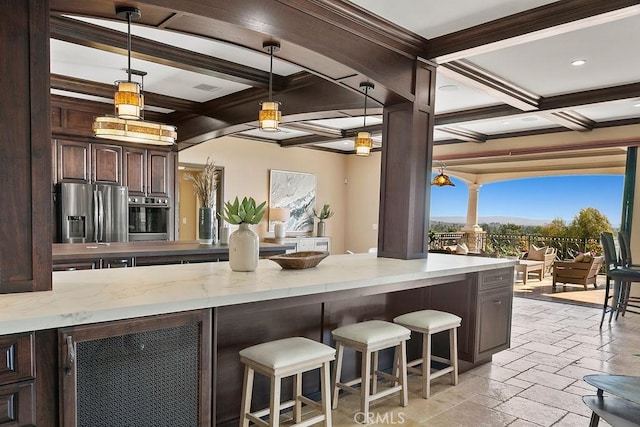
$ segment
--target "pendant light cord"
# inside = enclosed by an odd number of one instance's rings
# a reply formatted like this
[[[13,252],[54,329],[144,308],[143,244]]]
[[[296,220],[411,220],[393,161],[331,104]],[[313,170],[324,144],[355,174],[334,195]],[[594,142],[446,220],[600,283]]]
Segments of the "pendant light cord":
[[[271,103],[272,99],[272,90],[273,70],[273,52],[274,48],[272,45],[269,49],[270,55],[270,63],[269,84],[269,100]]]
[[[128,82],[131,82],[131,73],[132,75],[131,68],[131,12],[127,12],[128,35],[127,40],[128,64]]]
[[[369,87],[367,86],[365,86],[365,95],[364,110],[363,127],[363,131],[366,131],[366,123],[367,109],[367,105],[368,91]]]

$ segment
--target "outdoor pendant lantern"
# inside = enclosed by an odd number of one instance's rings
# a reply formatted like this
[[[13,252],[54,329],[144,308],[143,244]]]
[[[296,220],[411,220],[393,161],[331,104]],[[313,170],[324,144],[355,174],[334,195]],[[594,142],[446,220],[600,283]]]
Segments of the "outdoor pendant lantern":
[[[272,100],[273,67],[273,53],[280,51],[280,43],[270,41],[263,43],[263,49],[269,53],[270,57],[269,86],[269,100],[261,103],[261,109],[259,113],[259,122],[260,130],[267,132],[279,132],[279,125],[281,118],[281,112],[279,109],[280,103]]]
[[[141,12],[137,8],[125,6],[117,6],[115,15],[127,19],[128,28],[127,32],[128,80],[115,81],[116,89],[114,96],[114,116],[102,116],[94,118],[93,127],[94,136],[99,138],[157,145],[173,145],[177,137],[176,127],[160,123],[145,121],[143,114],[144,104],[143,85],[132,80],[130,75],[135,74],[143,78],[147,72],[131,70],[131,20],[140,18]]]
[[[455,185],[450,179],[448,175],[444,174],[444,170],[446,166],[442,163],[440,163],[440,174],[434,177],[430,185],[434,185],[439,187],[446,186],[455,186]]]
[[[359,132],[356,137],[354,142],[354,146],[357,156],[369,156],[372,148],[373,144],[370,133],[365,130],[366,128],[367,106],[368,90],[374,88],[374,84],[369,82],[360,82],[360,88],[364,88],[365,95],[364,108],[363,131]]]

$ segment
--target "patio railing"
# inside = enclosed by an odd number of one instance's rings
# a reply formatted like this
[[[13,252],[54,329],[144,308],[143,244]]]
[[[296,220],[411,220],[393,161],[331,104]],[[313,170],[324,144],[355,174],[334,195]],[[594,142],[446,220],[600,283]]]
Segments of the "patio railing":
[[[477,247],[488,254],[502,256],[520,256],[534,245],[538,247],[549,246],[557,249],[557,259],[573,259],[577,254],[592,251],[598,254],[602,254],[602,249],[599,238],[594,237],[586,238],[578,238],[531,235],[514,235],[492,234],[487,233],[474,236],[477,241]],[[449,233],[431,233],[430,250],[438,250],[454,246],[458,243],[467,242],[467,234],[463,232],[451,232]]]

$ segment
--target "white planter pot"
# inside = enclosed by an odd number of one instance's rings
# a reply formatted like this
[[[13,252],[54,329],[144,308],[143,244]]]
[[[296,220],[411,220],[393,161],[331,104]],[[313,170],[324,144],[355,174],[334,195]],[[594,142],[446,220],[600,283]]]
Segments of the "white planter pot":
[[[229,241],[229,260],[230,268],[234,271],[241,271],[243,272],[254,271],[257,267],[259,255],[259,239],[257,234],[250,229],[248,224],[242,223],[239,229],[230,234]]]

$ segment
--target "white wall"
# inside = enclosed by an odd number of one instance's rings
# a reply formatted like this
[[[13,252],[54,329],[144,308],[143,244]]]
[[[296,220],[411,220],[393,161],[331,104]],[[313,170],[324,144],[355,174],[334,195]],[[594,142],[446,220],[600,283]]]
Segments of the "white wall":
[[[273,143],[259,142],[232,137],[224,137],[203,143],[179,152],[179,162],[199,164],[204,164],[208,156],[218,165],[224,166],[224,200],[231,200],[237,196],[241,198],[245,196],[253,197],[257,202],[268,201],[269,195],[269,171],[273,169],[316,174],[317,181],[316,206],[320,207],[325,203],[329,203],[335,212],[334,216],[326,222],[326,235],[332,238],[332,253],[345,253],[345,231],[348,221],[347,192],[345,182],[347,175],[347,158],[356,157],[304,148],[282,148]],[[254,229],[262,238],[273,234],[268,234],[268,214]]]

